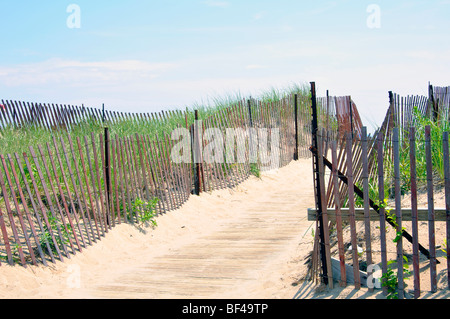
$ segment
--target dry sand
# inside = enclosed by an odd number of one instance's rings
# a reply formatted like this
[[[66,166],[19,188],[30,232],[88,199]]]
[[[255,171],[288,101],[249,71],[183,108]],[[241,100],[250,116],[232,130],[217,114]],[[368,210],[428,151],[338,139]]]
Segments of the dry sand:
[[[385,298],[378,290],[372,294],[365,289],[356,291],[351,286],[330,290],[316,285],[305,279],[307,268],[305,261],[313,246],[311,231],[316,224],[307,220],[307,209],[314,206],[314,196],[311,160],[300,160],[274,172],[264,173],[260,179],[253,177],[232,190],[226,189],[191,197],[181,209],[157,217],[157,228],[141,228],[126,224],[117,225],[100,241],[62,262],[57,262],[49,267],[17,266],[12,267],[4,264],[0,267],[0,297],[4,299],[10,298],[31,299],[70,299],[124,298],[140,299],[144,298],[193,299],[197,298],[278,299]]]

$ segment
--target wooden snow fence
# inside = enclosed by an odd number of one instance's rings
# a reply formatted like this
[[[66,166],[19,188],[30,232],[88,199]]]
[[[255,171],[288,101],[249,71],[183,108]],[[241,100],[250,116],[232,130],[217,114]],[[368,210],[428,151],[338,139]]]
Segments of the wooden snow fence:
[[[0,233],[0,264],[28,266],[62,261],[98,242],[119,223],[130,223],[139,227],[148,221],[148,213],[163,214],[180,208],[193,194],[234,187],[259,170],[272,169],[288,165],[293,159],[310,157],[310,98],[298,95],[293,95],[276,102],[263,102],[251,99],[217,111],[202,121],[193,121],[190,114],[178,111],[155,114],[127,114],[82,107],[62,106],[6,101],[0,111],[0,121],[3,128],[9,126],[19,130],[25,126],[54,131],[54,138],[42,145],[32,145],[26,152],[0,155]],[[166,133],[148,135],[112,136],[109,128],[122,120],[130,120],[140,124],[149,121],[164,121],[175,115],[185,119],[185,123],[173,128],[184,129],[189,137],[189,160],[175,162],[172,152],[179,140]],[[205,148],[215,146],[217,150],[224,144],[227,129],[236,132],[232,150],[236,154],[243,151],[245,161],[227,162],[209,158]],[[250,145],[249,132],[262,132],[266,134],[270,143],[273,131],[279,133],[275,144],[268,143],[268,149],[257,157],[254,163],[249,161]],[[71,128],[83,121],[91,121],[105,126],[104,132],[80,137],[70,136]],[[218,139],[209,142],[202,133],[214,128],[223,134],[222,144]],[[278,151],[277,167],[267,157],[273,147]],[[64,130],[65,134],[58,134],[58,130]],[[202,138],[195,142],[196,135]]]
[[[446,286],[450,287],[449,241],[450,237],[450,178],[448,132],[443,133],[441,137],[445,177],[444,181],[445,203],[442,207],[435,207],[434,198],[436,186],[432,160],[432,142],[429,125],[425,129],[425,141],[416,141],[416,129],[411,127],[408,134],[409,150],[408,154],[402,154],[401,142],[398,128],[394,128],[390,138],[392,145],[392,163],[385,155],[385,148],[380,134],[374,145],[377,155],[375,168],[376,178],[375,186],[369,176],[369,160],[370,150],[366,131],[363,127],[361,138],[347,134],[345,145],[341,145],[341,152],[345,154],[347,169],[345,173],[339,168],[338,145],[335,140],[331,142],[331,161],[323,152],[319,159],[323,162],[321,175],[326,176],[325,169],[329,170],[335,193],[334,200],[322,214],[326,216],[328,236],[323,244],[326,253],[329,283],[333,281],[331,265],[339,265],[340,273],[336,278],[341,286],[346,286],[350,282],[359,290],[363,284],[372,289],[377,287],[373,271],[376,264],[384,275],[391,269],[396,271],[397,279],[396,294],[397,298],[406,298],[409,292],[414,298],[419,298],[423,292],[421,282],[429,280],[431,293],[437,292],[438,278],[445,278]],[[407,203],[402,198],[401,175],[400,159],[406,155],[410,163],[409,172],[411,181],[409,199]],[[416,151],[418,142],[426,150],[426,176],[417,176]],[[426,191],[427,205],[419,207],[418,200],[419,195],[418,179],[426,180]],[[362,170],[358,185],[356,185],[354,157],[361,158]],[[348,188],[344,207],[337,187],[339,182],[346,184]],[[446,234],[436,239],[436,223],[445,223]],[[310,220],[318,220],[317,209],[310,209],[308,215]],[[406,277],[411,277],[413,289],[407,292],[405,285]],[[333,234],[337,247],[333,254],[330,236]],[[436,264],[446,264],[446,268],[437,273]],[[422,271],[429,268],[429,278],[423,278]],[[421,229],[425,229],[428,236],[418,237]],[[406,264],[411,264],[409,276],[404,270]],[[388,296],[387,286],[378,286]],[[360,145],[361,152],[355,152],[355,144]],[[387,193],[390,198],[387,204],[385,197]],[[379,246],[375,247],[373,243],[374,238]],[[376,198],[372,197],[375,192],[379,194]],[[349,275],[349,264],[353,272]],[[388,165],[393,171],[385,170]],[[385,186],[389,185],[390,189],[386,191]],[[336,255],[335,262],[331,257]],[[376,190],[369,189],[376,186]]]
[[[400,298],[411,297],[418,298],[423,292],[420,283],[429,285],[431,294],[438,290],[438,284],[450,287],[448,248],[450,229],[450,197],[448,133],[443,133],[439,136],[431,134],[433,128],[427,125],[422,132],[417,132],[415,126],[425,119],[434,121],[433,127],[445,126],[449,119],[450,100],[448,87],[434,87],[429,84],[429,96],[401,96],[389,91],[389,108],[381,127],[371,136],[367,136],[367,129],[361,126],[361,130],[346,130],[333,139],[326,131],[326,127],[316,131],[318,146],[310,149],[321,165],[316,165],[317,174],[322,180],[316,192],[322,194],[321,205],[309,210],[308,219],[318,221],[311,269],[313,277],[333,286],[333,275],[342,287],[351,282],[357,289],[372,282],[371,291],[377,282],[374,278],[373,270],[379,268],[384,275],[392,270],[397,279],[395,293],[389,292],[387,287],[381,287],[385,294]],[[441,203],[441,207],[434,207],[436,190],[445,193],[445,203]],[[432,158],[437,147],[443,162],[433,166]],[[426,205],[419,206],[418,195],[426,196]],[[408,291],[405,284],[407,278],[414,289]],[[406,188],[409,192],[409,200],[402,199]],[[439,232],[439,239],[435,230],[442,226],[446,232]],[[430,269],[426,279],[422,273],[424,269]],[[440,179],[436,174],[436,169],[442,169]],[[410,274],[403,268],[410,264]],[[416,153],[418,149],[421,153],[420,162]],[[417,176],[419,164],[421,175]],[[405,187],[405,179],[410,183]],[[323,224],[319,227],[321,219]]]

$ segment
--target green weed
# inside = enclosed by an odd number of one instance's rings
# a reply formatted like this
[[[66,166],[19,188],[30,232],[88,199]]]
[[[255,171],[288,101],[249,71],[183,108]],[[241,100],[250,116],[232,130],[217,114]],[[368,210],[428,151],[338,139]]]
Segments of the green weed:
[[[132,203],[132,210],[135,212],[139,212],[138,219],[140,226],[141,226],[149,222],[151,223],[153,227],[157,227],[157,223],[155,219],[156,215],[156,211],[155,209],[157,204],[159,200],[158,198],[154,198],[148,202],[144,202],[142,199],[138,198]]]
[[[258,178],[262,177],[261,176],[260,167],[259,169],[258,164],[254,163],[250,163],[250,174],[257,177]]]
[[[48,219],[50,226],[52,232],[44,222],[43,227],[43,232],[39,235],[39,240],[42,250],[48,249],[46,243],[48,243],[53,253],[57,252],[56,246],[52,238],[51,233],[53,233],[57,245],[59,249],[65,245],[69,244],[70,240],[70,234],[68,233],[72,231],[71,225],[67,223],[64,228],[64,224],[55,217],[51,216]],[[58,232],[58,228],[62,236],[56,235]]]

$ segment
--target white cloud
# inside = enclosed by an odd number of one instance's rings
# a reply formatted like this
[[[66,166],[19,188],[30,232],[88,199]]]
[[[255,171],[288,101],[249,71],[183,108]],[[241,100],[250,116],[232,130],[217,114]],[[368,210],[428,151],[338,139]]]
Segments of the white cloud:
[[[36,63],[22,64],[11,66],[0,66],[0,83],[6,86],[45,85],[95,86],[116,85],[125,81],[135,79],[152,79],[156,78],[165,72],[176,67],[176,64],[166,63],[151,63],[143,61],[133,60],[126,60],[103,62],[84,62],[75,60],[53,59]]]
[[[202,2],[208,6],[213,7],[218,7],[225,8],[230,6],[231,5],[230,2],[226,1],[212,0],[207,0],[207,1]]]
[[[256,64],[249,64],[251,65],[247,65],[245,68],[249,70],[259,69],[263,69],[267,68],[267,66]]]
[[[260,20],[262,19],[266,16],[266,12],[257,12],[259,13],[255,13],[253,16],[253,20]]]
[[[309,16],[314,15],[319,15],[334,9],[338,7],[339,3],[336,1],[330,1],[323,4],[324,3],[320,3],[320,6],[318,6],[315,8],[307,12],[308,17]]]
[[[292,26],[285,24],[283,25],[279,28],[281,32],[284,32],[285,33],[293,31],[295,29]]]
[[[41,62],[7,66],[0,65],[0,87],[4,87],[1,99],[41,102],[46,103],[57,103],[100,107],[104,103],[111,109],[121,111],[142,112],[161,110],[165,103],[169,103],[173,100],[174,92],[166,92],[162,94],[158,89],[159,85],[174,69],[178,69],[179,65],[171,63],[150,63],[145,61],[131,60],[126,60],[103,62],[85,62],[74,60],[53,59]]]
[[[405,55],[405,56],[413,58],[421,59],[425,59],[429,60],[437,58],[436,57],[436,53],[428,50],[419,50],[415,51],[406,52]]]

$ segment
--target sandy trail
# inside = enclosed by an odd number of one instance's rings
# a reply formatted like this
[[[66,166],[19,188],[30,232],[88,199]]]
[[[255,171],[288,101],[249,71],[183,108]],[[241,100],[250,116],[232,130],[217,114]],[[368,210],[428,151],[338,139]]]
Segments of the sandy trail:
[[[303,258],[312,248],[311,228],[314,224],[307,220],[307,208],[314,207],[314,196],[311,160],[300,160],[274,172],[263,174],[261,179],[251,178],[233,190],[227,189],[191,198],[182,208],[157,218],[158,227],[142,229],[126,224],[117,225],[99,242],[66,260],[47,267],[13,267],[2,265],[0,269],[1,298],[245,298],[295,298],[299,288],[293,284],[305,270]]]

